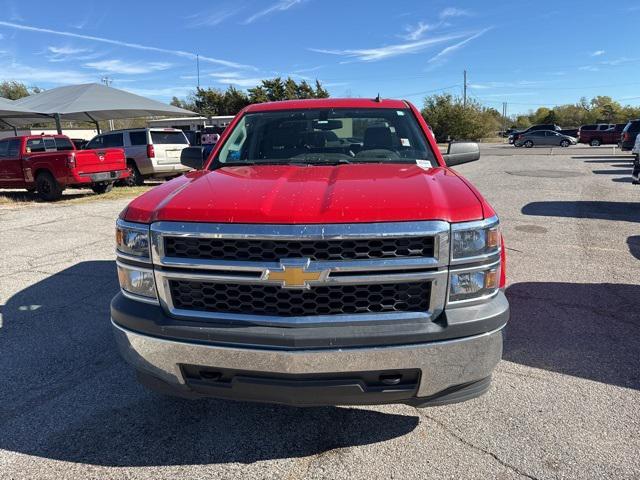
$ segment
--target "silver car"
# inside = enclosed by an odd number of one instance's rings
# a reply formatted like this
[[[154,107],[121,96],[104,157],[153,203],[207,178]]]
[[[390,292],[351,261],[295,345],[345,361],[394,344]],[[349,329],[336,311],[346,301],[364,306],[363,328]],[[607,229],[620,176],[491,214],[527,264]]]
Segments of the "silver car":
[[[577,144],[577,139],[551,130],[539,130],[522,134],[513,144],[517,147],[523,146],[529,148],[536,146],[556,146],[567,147]]]
[[[133,129],[112,131],[94,137],[85,148],[90,149],[112,147],[124,149],[130,176],[126,182],[131,185],[142,185],[145,178],[165,178],[180,175],[190,169],[180,163],[182,149],[189,147],[189,141],[182,130],[169,128],[140,128]]]

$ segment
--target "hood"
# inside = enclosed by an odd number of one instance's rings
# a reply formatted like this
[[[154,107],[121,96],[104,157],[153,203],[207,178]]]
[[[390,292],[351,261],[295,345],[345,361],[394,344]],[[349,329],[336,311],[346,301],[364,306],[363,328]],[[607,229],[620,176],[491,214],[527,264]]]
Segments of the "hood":
[[[335,166],[310,166],[270,165],[222,168],[217,170],[192,172],[153,189],[130,203],[125,215],[126,220],[149,223],[155,221],[174,221],[232,223],[305,224],[443,220],[453,222],[483,219],[482,203],[472,188],[451,170],[441,167],[425,169],[415,165],[389,164],[351,164]]]

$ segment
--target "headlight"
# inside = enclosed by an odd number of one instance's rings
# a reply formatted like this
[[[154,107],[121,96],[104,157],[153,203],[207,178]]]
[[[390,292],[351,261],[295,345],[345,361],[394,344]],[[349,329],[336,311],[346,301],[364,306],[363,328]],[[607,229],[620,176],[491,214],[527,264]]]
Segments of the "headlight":
[[[138,257],[142,259],[149,259],[149,229],[147,225],[127,222],[118,219],[116,226],[116,247],[119,252],[128,255]]]
[[[496,293],[499,289],[501,270],[500,262],[487,266],[482,266],[461,270],[453,270],[450,272],[449,285],[449,303],[481,299],[488,297]]]
[[[451,263],[456,264],[464,263],[485,258],[500,252],[501,245],[499,223],[497,216],[489,219],[477,222],[472,222],[453,224],[452,229]]]
[[[120,286],[126,296],[132,296],[136,299],[153,303],[157,303],[157,297],[153,271],[150,269],[146,269],[117,262],[117,269]]]

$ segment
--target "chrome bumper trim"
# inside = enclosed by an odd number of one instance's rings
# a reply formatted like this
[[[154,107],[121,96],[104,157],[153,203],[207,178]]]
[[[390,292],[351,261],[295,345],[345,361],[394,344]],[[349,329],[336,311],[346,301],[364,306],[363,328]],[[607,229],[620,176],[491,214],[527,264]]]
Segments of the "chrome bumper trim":
[[[293,374],[330,373],[420,368],[421,374],[418,396],[423,397],[435,394],[451,386],[479,380],[490,375],[502,357],[502,328],[479,335],[458,339],[411,345],[365,348],[289,351],[215,346],[167,340],[143,335],[123,328],[112,321],[116,340],[122,356],[134,367],[171,384],[181,385],[185,383],[180,368],[180,364],[187,364],[266,373]]]

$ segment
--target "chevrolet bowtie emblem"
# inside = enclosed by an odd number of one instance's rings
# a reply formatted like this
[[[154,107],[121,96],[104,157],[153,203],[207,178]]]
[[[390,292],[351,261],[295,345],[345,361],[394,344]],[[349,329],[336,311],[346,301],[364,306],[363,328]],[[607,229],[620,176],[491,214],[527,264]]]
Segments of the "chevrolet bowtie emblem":
[[[326,271],[308,271],[309,259],[304,261],[288,262],[281,262],[281,270],[268,270],[266,276],[266,280],[273,281],[280,281],[283,288],[291,288],[306,289],[310,288],[309,282],[320,281],[326,277]]]

